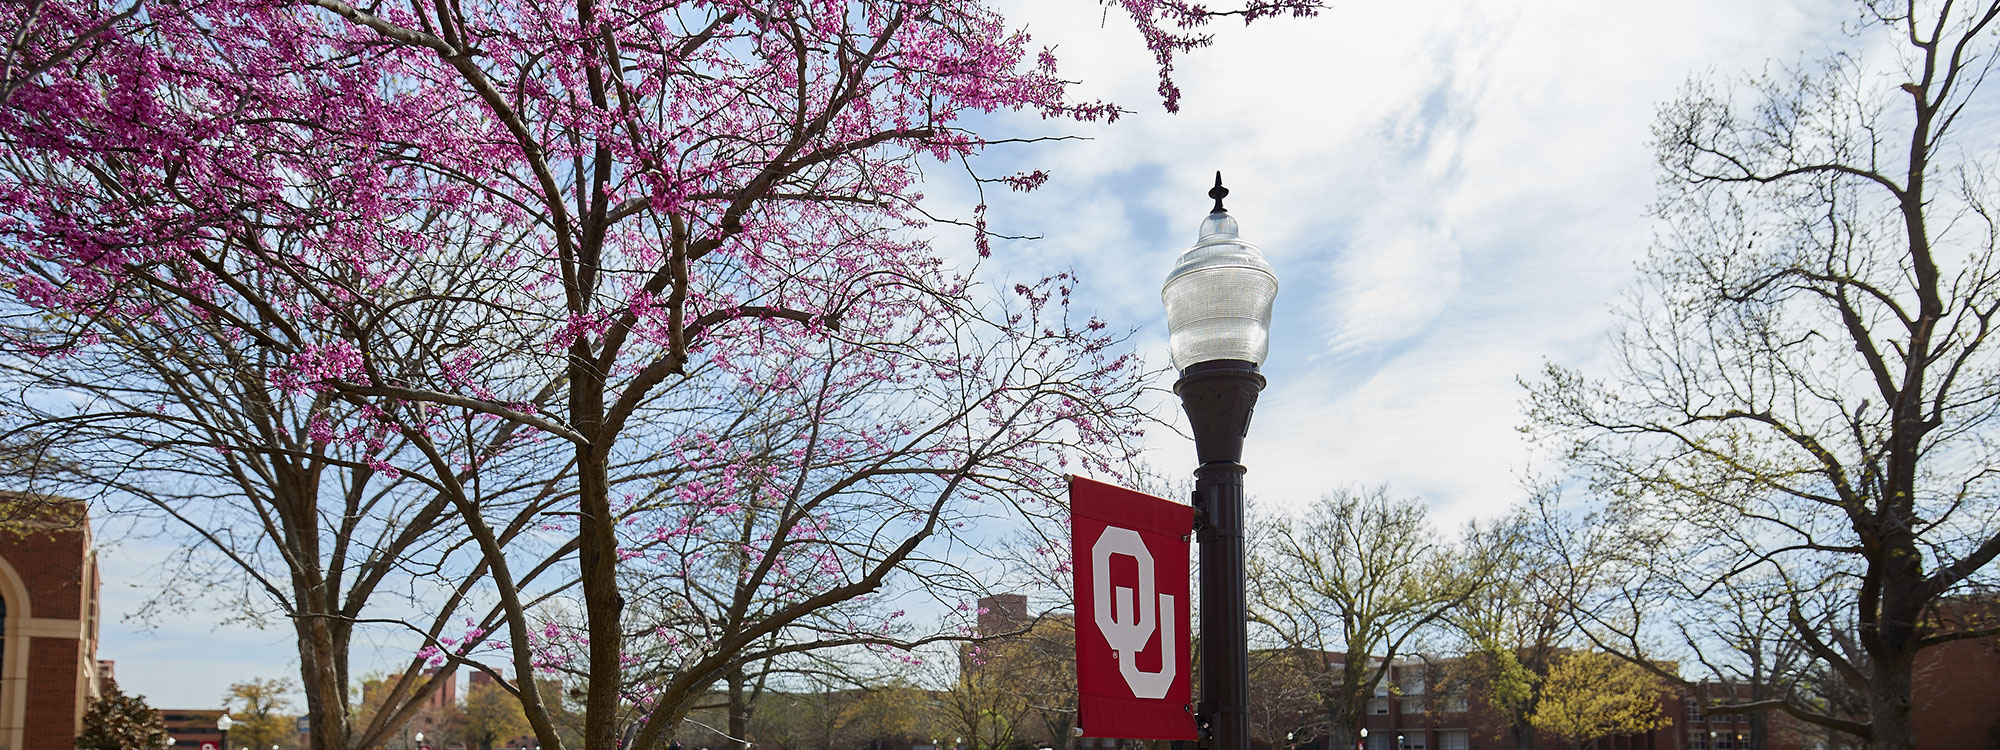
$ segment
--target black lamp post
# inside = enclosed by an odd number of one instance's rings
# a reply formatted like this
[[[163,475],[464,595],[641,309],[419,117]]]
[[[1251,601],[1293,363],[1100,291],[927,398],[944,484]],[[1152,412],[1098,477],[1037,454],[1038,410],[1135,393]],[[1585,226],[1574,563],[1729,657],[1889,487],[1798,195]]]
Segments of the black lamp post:
[[[1174,387],[1189,418],[1198,460],[1195,495],[1201,593],[1201,691],[1198,709],[1210,750],[1249,750],[1246,601],[1242,448],[1254,406],[1265,381],[1257,368],[1267,355],[1272,306],[1278,286],[1275,274],[1256,247],[1240,239],[1238,223],[1222,206],[1227,193],[1218,174],[1209,195],[1216,203],[1202,223],[1197,243],[1180,256],[1161,293],[1167,311],[1171,357],[1181,377]]]
[[[219,742],[219,746],[221,750],[228,750],[229,746],[227,740],[228,733],[235,722],[225,709],[223,713],[217,718],[216,725],[220,733]]]

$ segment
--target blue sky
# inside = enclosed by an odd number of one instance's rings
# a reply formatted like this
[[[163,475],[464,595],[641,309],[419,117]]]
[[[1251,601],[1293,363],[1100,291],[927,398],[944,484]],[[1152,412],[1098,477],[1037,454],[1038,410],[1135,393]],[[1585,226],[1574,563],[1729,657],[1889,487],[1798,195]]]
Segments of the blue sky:
[[[1532,376],[1546,360],[1590,369],[1602,356],[1612,310],[1652,237],[1646,214],[1655,181],[1648,138],[1655,111],[1692,73],[1753,74],[1767,63],[1812,59],[1840,44],[1849,6],[1812,0],[1607,3],[1594,0],[1474,0],[1404,3],[1337,3],[1317,19],[1219,25],[1217,44],[1181,61],[1182,114],[1160,112],[1148,57],[1136,33],[1097,2],[1037,0],[1001,6],[1041,42],[1054,45],[1081,98],[1115,100],[1136,111],[1113,126],[1062,127],[1030,117],[997,117],[991,131],[1012,136],[1079,134],[1091,139],[1016,147],[980,160],[987,175],[1043,167],[1054,179],[1028,195],[987,191],[996,230],[1045,238],[999,244],[986,272],[1022,280],[1072,268],[1082,276],[1080,306],[1115,325],[1134,328],[1149,362],[1166,362],[1158,286],[1174,257],[1194,239],[1214,170],[1224,171],[1245,238],[1261,246],[1281,276],[1269,379],[1246,450],[1251,493],[1265,506],[1297,508],[1337,485],[1386,485],[1399,494],[1423,497],[1445,525],[1496,514],[1521,498],[1520,476],[1548,467],[1519,436],[1520,377]],[[101,658],[118,660],[121,686],[166,707],[215,707],[229,682],[297,673],[288,628],[213,627],[214,614],[195,604],[150,632],[124,620],[157,570],[159,550],[133,544],[105,549]],[[957,165],[939,165],[927,190],[943,211],[973,204]],[[1192,445],[1164,431],[1149,438],[1162,471],[1192,466]],[[963,254],[970,242],[947,227],[938,242]],[[1178,406],[1161,398],[1159,415],[1179,422]]]
[[[1387,484],[1397,493],[1424,497],[1446,524],[1496,513],[1521,497],[1520,477],[1543,463],[1518,436],[1520,377],[1533,375],[1545,360],[1589,368],[1599,358],[1615,304],[1652,236],[1646,213],[1655,179],[1648,139],[1656,110],[1694,73],[1755,73],[1768,61],[1817,57],[1837,44],[1849,7],[1821,2],[1622,4],[1571,0],[1337,5],[1316,19],[1221,28],[1217,44],[1183,63],[1184,113],[1158,113],[1137,37],[1086,4],[1043,1],[1018,14],[1057,51],[1086,94],[1140,106],[1134,117],[1026,161],[1055,166],[1048,188],[995,206],[1003,228],[1047,234],[1033,249],[1003,259],[1010,273],[1073,264],[1104,319],[1138,325],[1151,361],[1166,360],[1157,288],[1174,255],[1193,241],[1213,169],[1223,170],[1245,238],[1261,246],[1282,277],[1268,381],[1246,451],[1252,493],[1267,506],[1298,507],[1334,486]],[[1161,467],[1192,466],[1188,441],[1166,433],[1154,439]]]

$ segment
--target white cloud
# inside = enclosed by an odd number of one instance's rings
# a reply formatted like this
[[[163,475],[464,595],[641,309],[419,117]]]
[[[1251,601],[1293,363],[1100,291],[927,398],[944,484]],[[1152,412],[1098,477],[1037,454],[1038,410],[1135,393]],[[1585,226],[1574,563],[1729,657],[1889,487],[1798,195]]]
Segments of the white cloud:
[[[1655,179],[1647,140],[1657,107],[1694,72],[1757,70],[1768,59],[1816,55],[1845,13],[1815,0],[1751,5],[1714,0],[1669,6],[1633,6],[1574,0],[1485,0],[1452,4],[1335,6],[1315,20],[1218,29],[1218,43],[1181,62],[1185,112],[1175,117],[1159,113],[1150,69],[1115,17],[1100,29],[1100,7],[1064,2],[1030,2],[1012,13],[1057,50],[1086,95],[1115,98],[1140,112],[1111,128],[1085,128],[1096,140],[1063,144],[1023,158],[1054,166],[1056,179],[1044,192],[996,208],[997,217],[1019,217],[1050,237],[1031,260],[1077,264],[1105,319],[1158,327],[1157,279],[1200,219],[1210,170],[1224,169],[1246,237],[1264,248],[1284,280],[1267,390],[1248,451],[1253,493],[1276,505],[1300,505],[1336,484],[1388,484],[1397,492],[1425,495],[1446,520],[1491,514],[1521,496],[1516,479],[1537,461],[1516,430],[1522,393],[1514,379],[1536,373],[1543,358],[1586,366],[1597,358],[1615,301],[1651,235],[1645,214]],[[1162,467],[1191,461],[1182,437],[1155,435]],[[1011,120],[1011,127],[1046,128],[1048,124]],[[1161,417],[1181,419],[1170,402]]]

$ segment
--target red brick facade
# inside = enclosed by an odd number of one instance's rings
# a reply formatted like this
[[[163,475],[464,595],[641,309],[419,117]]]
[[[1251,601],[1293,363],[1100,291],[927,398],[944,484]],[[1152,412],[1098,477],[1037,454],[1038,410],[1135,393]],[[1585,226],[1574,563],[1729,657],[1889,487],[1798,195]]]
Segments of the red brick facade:
[[[1479,698],[1484,686],[1469,686],[1450,679],[1454,660],[1411,658],[1394,663],[1365,710],[1361,724],[1368,729],[1365,750],[1511,750],[1515,747],[1504,720]],[[1640,734],[1601,737],[1588,745],[1596,750],[1684,750],[1678,739],[1682,707],[1679,699],[1662,698],[1661,710],[1672,723],[1664,728]],[[1536,750],[1562,750],[1569,746],[1545,735],[1538,735],[1533,745]]]
[[[1971,748],[1975,750],[2000,750],[2000,636],[1947,642],[1920,652],[1915,664],[1912,705],[1916,744],[1919,749]],[[1947,600],[1940,605],[1945,631],[1989,629],[2000,625],[2000,596],[1988,595]]]
[[[0,504],[9,505],[6,526],[0,529],[0,604],[4,604],[4,619],[0,619],[0,750],[72,750],[85,708],[100,690],[96,664],[98,579],[88,523],[80,504],[66,501],[31,505],[19,495],[0,495]]]

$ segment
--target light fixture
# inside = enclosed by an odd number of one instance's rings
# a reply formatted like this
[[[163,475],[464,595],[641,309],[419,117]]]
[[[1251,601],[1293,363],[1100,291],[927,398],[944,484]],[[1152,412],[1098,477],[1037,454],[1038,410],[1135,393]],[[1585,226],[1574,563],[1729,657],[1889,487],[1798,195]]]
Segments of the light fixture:
[[[1176,369],[1183,373],[1196,364],[1214,361],[1241,361],[1260,365],[1267,356],[1273,305],[1278,288],[1277,276],[1258,248],[1240,238],[1238,221],[1226,212],[1221,201],[1228,193],[1218,173],[1210,195],[1216,202],[1209,215],[1202,221],[1196,244],[1181,254],[1161,290],[1168,319],[1170,356]]]

